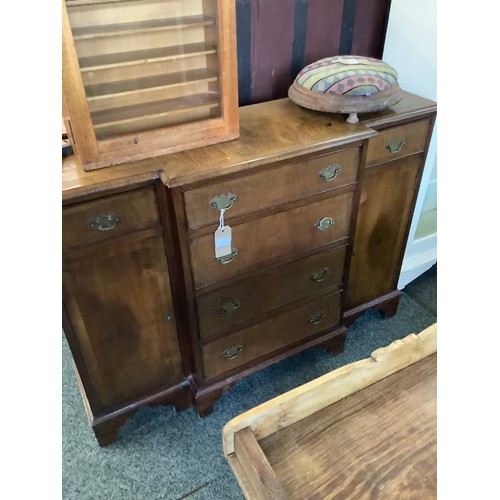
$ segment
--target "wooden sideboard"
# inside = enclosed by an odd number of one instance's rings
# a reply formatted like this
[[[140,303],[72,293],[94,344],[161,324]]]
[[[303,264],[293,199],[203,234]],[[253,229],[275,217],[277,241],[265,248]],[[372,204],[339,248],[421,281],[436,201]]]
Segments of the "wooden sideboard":
[[[100,446],[113,442],[122,423],[143,404],[172,404],[179,410],[195,404],[199,415],[210,414],[217,399],[241,377],[310,347],[321,347],[335,354],[342,351],[348,326],[369,307],[375,307],[388,316],[396,312],[400,294],[396,287],[424,163],[436,113],[436,103],[405,92],[403,100],[391,109],[362,116],[359,125],[346,124],[345,117],[302,109],[286,98],[240,108],[240,139],[85,173],[74,157],[63,159],[63,326],[73,357],[87,413]],[[226,225],[232,228],[232,254],[216,260],[213,235],[220,222],[221,207]]]

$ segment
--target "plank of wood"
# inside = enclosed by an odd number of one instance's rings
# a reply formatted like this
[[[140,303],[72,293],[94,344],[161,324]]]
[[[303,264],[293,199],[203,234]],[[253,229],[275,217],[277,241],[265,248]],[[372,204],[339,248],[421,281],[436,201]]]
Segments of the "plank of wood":
[[[106,54],[90,57],[83,57],[79,59],[80,68],[82,72],[87,72],[119,67],[141,64],[146,64],[154,62],[178,59],[200,55],[216,54],[216,47],[205,43],[194,43],[192,44],[179,45],[168,47],[162,47],[151,49],[146,49],[110,54]]]
[[[203,16],[198,15],[196,16],[190,16],[160,19],[154,19],[143,21],[92,26],[79,27],[73,29],[73,36],[74,40],[91,39],[101,37],[134,34],[138,33],[172,29],[178,29],[197,26],[205,26],[214,24],[214,20]]]
[[[258,443],[254,435],[250,429],[246,428],[237,432],[234,439],[236,455],[241,466],[256,495],[255,498],[262,500],[286,500],[287,497],[280,483]]]
[[[226,456],[234,452],[234,433],[248,426],[253,432],[255,437],[259,440],[304,418],[339,400],[376,382],[428,356],[437,351],[437,322],[418,334],[411,334],[403,339],[394,342],[387,347],[374,351],[371,357],[342,367],[267,402],[235,418],[226,424],[223,430],[223,442],[224,452]]]
[[[436,421],[436,353],[413,364],[259,441],[260,448],[284,489],[289,500],[300,500],[307,498],[336,499],[341,498],[372,499],[435,499],[437,486],[436,473],[437,438]]]
[[[217,75],[205,68],[190,70],[141,78],[128,79],[126,80],[85,86],[87,97],[89,102],[140,93],[141,94],[151,91],[183,85],[187,85],[200,82],[217,81]]]
[[[218,96],[203,94],[193,95],[149,103],[129,106],[116,109],[97,111],[91,114],[95,130],[115,124],[140,121],[154,117],[182,112],[202,107],[215,107],[219,105]]]

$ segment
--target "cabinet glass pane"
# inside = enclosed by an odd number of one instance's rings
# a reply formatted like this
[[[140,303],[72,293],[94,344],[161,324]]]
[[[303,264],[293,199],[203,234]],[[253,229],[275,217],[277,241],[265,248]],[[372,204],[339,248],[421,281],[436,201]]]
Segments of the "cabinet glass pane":
[[[221,116],[219,72],[217,0],[67,0],[66,3],[79,64],[93,126],[97,139],[103,139],[202,120]]]

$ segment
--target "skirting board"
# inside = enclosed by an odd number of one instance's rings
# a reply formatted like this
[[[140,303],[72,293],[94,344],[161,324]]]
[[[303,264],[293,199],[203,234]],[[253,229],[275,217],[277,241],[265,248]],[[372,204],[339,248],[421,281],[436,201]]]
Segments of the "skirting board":
[[[412,255],[408,255],[409,252],[407,250],[402,266],[397,288],[401,290],[410,283],[433,266],[437,261],[437,234],[434,234],[422,239],[426,241],[417,240],[411,245],[418,248],[420,242],[424,244],[420,248],[425,247],[425,251],[419,252],[415,252],[416,248],[412,248]]]

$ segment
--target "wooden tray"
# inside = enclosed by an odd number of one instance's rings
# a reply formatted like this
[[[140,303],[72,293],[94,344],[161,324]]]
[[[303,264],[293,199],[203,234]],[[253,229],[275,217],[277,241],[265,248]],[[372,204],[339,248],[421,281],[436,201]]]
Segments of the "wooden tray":
[[[325,499],[334,498],[427,499],[436,498],[436,375],[437,323],[417,335],[412,334],[372,353],[371,357],[342,367],[267,402],[235,418],[226,424],[223,431],[224,453],[247,499]]]

